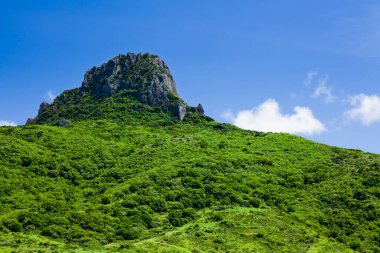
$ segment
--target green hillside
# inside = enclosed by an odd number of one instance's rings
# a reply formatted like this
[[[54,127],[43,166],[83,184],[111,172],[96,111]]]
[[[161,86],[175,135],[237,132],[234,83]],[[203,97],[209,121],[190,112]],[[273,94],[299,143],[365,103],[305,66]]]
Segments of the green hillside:
[[[356,252],[380,252],[380,155],[322,145],[293,135],[254,132],[242,130],[230,125],[217,123],[194,107],[184,104],[187,112],[183,120],[178,118],[177,103],[184,103],[179,96],[162,88],[157,89],[167,96],[152,104],[141,98],[140,88],[133,90],[125,87],[108,96],[99,96],[76,89],[65,92],[38,114],[28,125],[16,127],[0,127],[0,252]],[[142,87],[151,82],[150,77],[157,74],[154,69],[139,81]],[[69,122],[66,126],[56,126],[63,118]]]

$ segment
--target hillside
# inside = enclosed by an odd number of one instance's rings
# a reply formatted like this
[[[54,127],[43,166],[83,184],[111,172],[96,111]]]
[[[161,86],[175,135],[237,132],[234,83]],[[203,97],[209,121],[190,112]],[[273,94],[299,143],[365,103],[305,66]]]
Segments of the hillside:
[[[355,252],[380,252],[380,155],[322,145],[293,135],[246,131],[227,124],[221,124],[204,115],[202,106],[191,107],[180,98],[174,81],[165,63],[156,56],[128,54],[116,57],[101,66],[88,70],[80,88],[64,92],[51,104],[42,103],[38,115],[24,126],[14,127],[0,127],[0,252]]]

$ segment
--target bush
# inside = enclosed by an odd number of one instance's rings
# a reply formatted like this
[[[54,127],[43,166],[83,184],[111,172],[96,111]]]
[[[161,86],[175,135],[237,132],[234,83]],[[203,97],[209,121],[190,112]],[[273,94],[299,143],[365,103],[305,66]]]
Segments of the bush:
[[[11,231],[14,232],[20,232],[22,230],[22,226],[17,220],[13,219],[6,219],[3,221],[3,225]]]
[[[107,205],[111,203],[111,201],[109,197],[105,196],[101,198],[101,203],[105,205]]]
[[[259,208],[260,206],[260,200],[255,198],[253,198],[249,200],[249,204],[253,207],[255,208]]]
[[[154,226],[153,220],[152,216],[148,213],[143,213],[142,215],[141,213],[141,217],[140,215],[142,221],[144,222],[144,226],[149,229],[153,228]]]
[[[263,238],[264,236],[264,234],[260,233],[259,233],[255,236],[258,238]]]
[[[168,202],[168,205],[169,209],[183,209],[184,207],[184,205],[180,202]]]
[[[47,173],[48,177],[55,178],[57,178],[59,176],[59,172],[56,170],[49,170]]]
[[[217,238],[212,241],[216,244],[223,244],[224,242],[222,239],[218,238]]]
[[[351,242],[350,241],[349,245],[353,250],[360,251],[361,248],[360,241],[356,240]]]
[[[78,242],[79,244],[84,246],[87,247],[96,248],[100,246],[101,246],[101,245],[98,240],[97,240],[94,238],[87,236],[83,236],[85,237],[80,238]]]
[[[261,165],[272,166],[273,164],[273,162],[268,158],[264,156],[261,156],[257,158],[256,163],[260,164]]]
[[[196,213],[194,209],[190,208],[185,208],[187,209],[180,210],[174,209],[176,210],[171,210],[168,215],[168,219],[170,223],[174,226],[178,227],[183,225],[189,222],[195,218],[196,217]]]
[[[152,199],[151,200],[150,207],[151,207],[153,211],[158,212],[165,212],[167,209],[167,205],[165,199],[158,198],[154,198]]]
[[[60,237],[65,233],[65,229],[64,229],[61,227],[56,225],[52,225],[42,230],[41,235],[46,236],[52,237],[52,238],[56,239]]]
[[[127,200],[123,200],[121,204],[122,206],[127,208],[131,208],[131,209],[138,206],[140,204],[135,201],[136,200],[130,199],[125,199]]]
[[[223,215],[220,213],[214,213],[211,218],[212,220],[218,222],[223,220]]]
[[[125,227],[119,228],[116,234],[126,240],[132,240],[137,239],[139,234],[137,230],[133,227],[131,226],[127,226]]]

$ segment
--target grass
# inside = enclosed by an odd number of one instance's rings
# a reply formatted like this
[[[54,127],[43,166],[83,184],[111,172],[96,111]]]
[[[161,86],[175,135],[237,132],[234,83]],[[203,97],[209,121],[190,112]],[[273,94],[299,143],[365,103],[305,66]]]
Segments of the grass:
[[[209,119],[196,116],[181,122],[164,112],[142,106],[135,110],[137,103],[124,97],[107,98],[82,108],[83,114],[73,118],[69,127],[57,127],[53,121],[59,118],[59,112],[53,112],[51,123],[18,127],[0,127],[0,248],[0,252],[228,252],[380,252],[380,214],[380,183],[379,178],[380,156],[355,150],[347,150],[320,144],[298,137],[286,134],[261,133],[241,130],[233,126],[220,124]],[[91,110],[100,108],[97,112],[109,112],[106,117],[96,116],[84,119],[86,110]],[[71,107],[61,111],[65,117],[72,111]],[[81,107],[83,101],[74,105]]]

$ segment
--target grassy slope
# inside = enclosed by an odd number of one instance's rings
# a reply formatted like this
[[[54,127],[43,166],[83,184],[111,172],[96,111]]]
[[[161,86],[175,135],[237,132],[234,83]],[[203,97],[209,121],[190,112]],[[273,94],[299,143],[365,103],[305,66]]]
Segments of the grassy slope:
[[[380,191],[379,182],[380,156],[353,150],[346,150],[319,144],[287,134],[263,134],[237,129],[231,126],[221,130],[215,128],[216,123],[203,121],[198,124],[175,122],[163,124],[109,120],[75,121],[71,127],[66,128],[44,125],[0,127],[0,252],[26,252],[41,249],[52,252],[71,251],[102,251],[201,252],[205,251],[226,252],[347,252],[354,250],[368,252],[379,252],[379,201]]]
[[[114,251],[153,251],[194,252],[198,251],[243,252],[333,252],[352,251],[379,252],[379,178],[380,156],[353,150],[346,150],[319,144],[287,134],[266,134],[240,130],[231,126],[224,128],[209,119],[192,115],[187,122],[178,122],[170,115],[137,103],[121,93],[112,97],[93,102],[90,97],[79,98],[75,89],[59,97],[50,109],[36,119],[53,123],[62,118],[73,118],[73,125],[67,128],[45,125],[0,127],[0,250],[36,251],[40,249],[55,251],[85,250]]]

